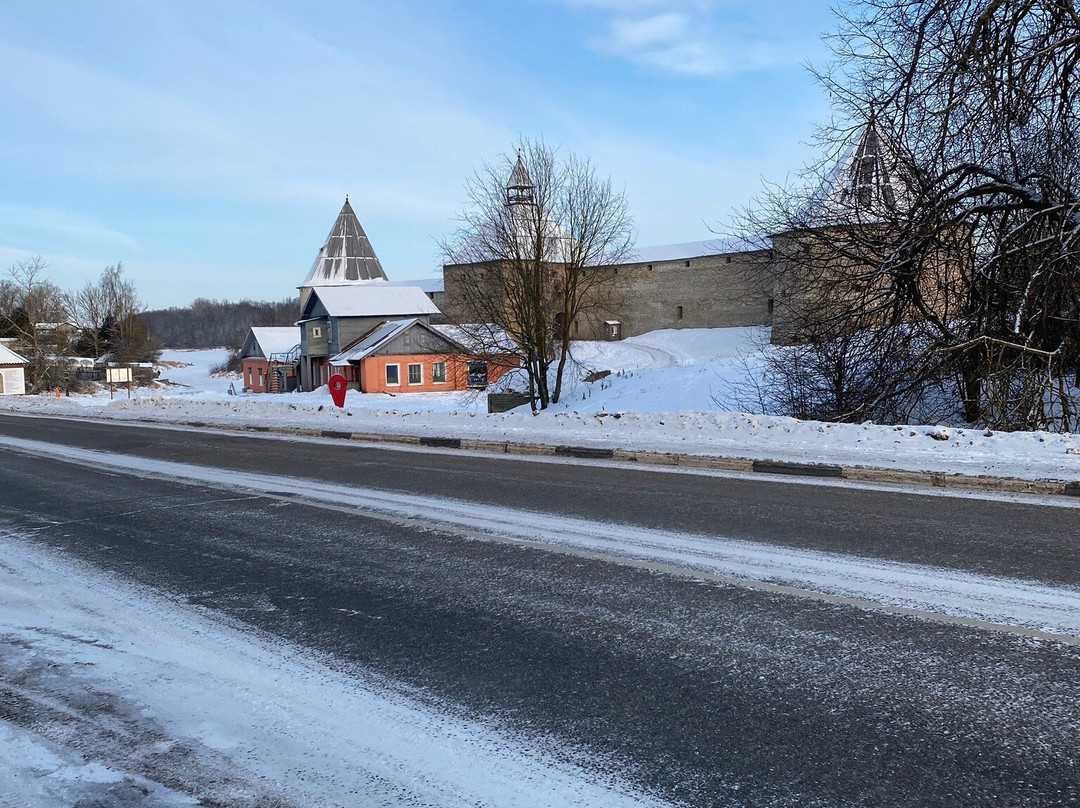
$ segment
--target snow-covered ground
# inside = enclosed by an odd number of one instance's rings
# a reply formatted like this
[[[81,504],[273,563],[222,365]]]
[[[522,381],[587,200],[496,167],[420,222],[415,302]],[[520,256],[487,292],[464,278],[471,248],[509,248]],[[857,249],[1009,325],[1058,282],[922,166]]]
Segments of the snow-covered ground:
[[[34,441],[10,439],[9,449],[36,457],[49,457],[93,468],[146,477],[154,476],[257,494],[291,495],[308,503],[319,503],[409,520],[410,525],[420,525],[419,513],[438,529],[485,533],[499,540],[586,551],[623,559],[633,559],[706,573],[741,582],[765,582],[806,592],[853,598],[866,603],[1063,635],[1080,640],[1080,591],[1072,588],[967,573],[915,564],[866,559],[835,553],[801,550],[711,535],[700,536],[537,513],[444,498],[435,498],[325,482],[313,488],[309,480],[215,468],[96,451]]]
[[[15,721],[0,721],[0,806],[139,805],[168,808],[195,804],[189,796],[168,788],[169,765],[181,766],[183,779],[222,804],[355,805],[359,793],[365,805],[620,806],[652,803],[612,776],[575,764],[573,751],[546,748],[544,740],[513,737],[362,671],[334,671],[293,648],[209,613],[124,582],[32,544],[25,535],[0,534],[0,676],[41,712],[42,723],[54,714],[75,728],[58,738]],[[475,393],[366,396],[350,392],[345,410],[334,409],[326,391],[273,396],[229,395],[240,380],[210,375],[227,351],[167,351],[161,376],[170,382],[155,389],[71,397],[16,397],[0,400],[3,410],[59,416],[309,428],[384,434],[418,434],[802,461],[1035,478],[1080,479],[1080,436],[924,427],[828,424],[723,411],[763,335],[752,329],[663,331],[615,343],[580,343],[575,379],[562,404],[536,416],[526,411],[487,415],[485,397]],[[867,559],[553,517],[354,487],[312,485],[307,481],[106,454],[13,439],[6,448],[127,474],[156,475],[229,489],[288,494],[292,485],[309,501],[388,517],[422,512],[433,525],[482,533],[493,540],[520,542],[810,597],[850,599],[871,607],[912,610],[932,619],[989,622],[1004,630],[1046,632],[1080,640],[1080,597],[1075,589]],[[115,744],[108,756],[84,756],[80,732],[99,733],[90,749]],[[587,373],[606,370],[612,374],[590,384],[581,380]]]
[[[607,776],[592,774],[565,760],[572,758],[502,734],[410,692],[403,692],[360,671],[337,672],[274,640],[47,551],[21,537],[0,533],[0,676],[40,713],[32,726],[65,721],[64,743],[0,719],[0,805],[26,808],[135,805],[168,808],[197,805],[426,806],[568,806],[611,808],[657,804]],[[163,780],[176,779],[208,801],[200,802],[133,771],[160,770]],[[88,746],[109,760],[86,759],[80,749]]]
[[[440,436],[559,445],[589,445],[647,451],[866,466],[899,470],[1018,477],[1028,479],[1080,480],[1080,435],[1036,432],[1003,433],[948,427],[832,424],[742,413],[734,409],[732,391],[756,362],[764,334],[758,329],[691,329],[659,331],[615,343],[580,343],[575,346],[578,363],[563,402],[534,417],[527,409],[489,416],[482,392],[374,395],[349,392],[344,411],[333,408],[327,390],[281,395],[227,395],[230,384],[240,389],[239,379],[213,378],[208,370],[225,359],[225,351],[170,351],[162,358],[188,366],[163,368],[161,376],[174,384],[136,391],[130,402],[122,391],[110,402],[108,393],[59,399],[46,396],[0,398],[0,409],[42,414],[170,422],[196,421],[228,426],[300,427],[379,434]],[[587,373],[606,370],[612,374],[590,384],[581,380]]]

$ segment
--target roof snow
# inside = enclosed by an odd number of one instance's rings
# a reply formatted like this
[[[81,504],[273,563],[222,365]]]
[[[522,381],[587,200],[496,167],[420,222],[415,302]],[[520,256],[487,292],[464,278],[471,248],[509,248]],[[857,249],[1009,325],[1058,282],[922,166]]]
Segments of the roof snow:
[[[423,290],[413,285],[393,285],[387,281],[379,283],[327,286],[315,286],[314,291],[331,317],[399,317],[442,313]]]
[[[389,281],[390,286],[414,286],[420,289],[426,293],[435,293],[444,292],[444,280],[442,276],[429,278],[411,280],[393,281]]]
[[[858,138],[853,140],[800,212],[800,217],[810,226],[855,220],[870,223],[881,220],[910,205],[912,193],[909,183],[913,173],[913,166],[894,141],[873,116],[862,130]]]
[[[28,360],[24,358],[8,348],[0,344],[0,365],[10,365],[15,364],[24,365],[28,364]]]
[[[340,366],[359,361],[369,356],[380,348],[411,327],[418,324],[422,327],[427,327],[417,318],[386,321],[362,337],[350,347],[328,360],[331,365]],[[454,344],[455,348],[465,351],[463,347],[447,335],[437,332],[440,336]]]
[[[251,327],[251,331],[264,357],[268,358],[273,354],[289,353],[300,341],[300,333],[298,328],[294,326],[287,327]]]
[[[501,327],[493,323],[461,324],[432,324],[431,328],[451,340],[478,354],[497,352],[514,353],[518,350],[512,337]]]
[[[302,286],[310,286],[319,284],[348,283],[376,279],[386,280],[386,275],[365,232],[347,198]]]
[[[635,248],[622,263],[640,263],[669,261],[716,255],[727,255],[764,249],[764,247],[749,240],[725,238],[718,238],[712,240]]]

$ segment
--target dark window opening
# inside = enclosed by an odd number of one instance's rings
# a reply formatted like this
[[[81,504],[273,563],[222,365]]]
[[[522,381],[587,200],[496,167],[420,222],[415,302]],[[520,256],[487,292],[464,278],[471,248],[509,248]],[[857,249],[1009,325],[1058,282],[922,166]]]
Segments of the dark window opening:
[[[684,309],[682,305],[678,305],[677,308],[677,320],[683,320]]]
[[[488,363],[485,361],[469,361],[467,364],[467,387],[475,389],[482,389],[487,387],[488,381]]]
[[[770,297],[767,301],[767,311],[770,316],[774,313],[774,299]]]

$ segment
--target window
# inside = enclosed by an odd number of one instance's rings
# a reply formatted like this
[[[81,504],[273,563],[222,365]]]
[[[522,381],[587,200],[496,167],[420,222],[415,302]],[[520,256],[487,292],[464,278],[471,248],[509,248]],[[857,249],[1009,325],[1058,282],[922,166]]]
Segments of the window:
[[[677,320],[682,320],[683,318],[684,310],[682,304],[677,307]]]
[[[767,301],[767,309],[769,316],[773,315],[774,309],[774,299],[770,297]]]
[[[322,338],[322,328],[319,326],[312,326],[311,331],[311,338]]]
[[[437,362],[432,364],[432,383],[446,383],[446,362]]]
[[[410,363],[408,366],[408,383],[411,385],[418,385],[422,383],[422,365],[418,363]]]
[[[691,262],[688,260],[687,259],[684,263],[685,268],[686,267],[690,267],[691,266]]]
[[[395,386],[400,384],[399,371],[399,365],[395,364],[388,364],[385,366],[386,384],[389,386]]]

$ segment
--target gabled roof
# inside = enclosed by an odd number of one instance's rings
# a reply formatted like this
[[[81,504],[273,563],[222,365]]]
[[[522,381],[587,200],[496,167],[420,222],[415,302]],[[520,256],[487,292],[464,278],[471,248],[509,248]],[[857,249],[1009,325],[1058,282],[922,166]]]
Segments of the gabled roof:
[[[15,364],[25,365],[30,363],[24,358],[8,348],[0,344],[0,364],[6,365]]]
[[[307,286],[322,284],[342,284],[375,279],[386,280],[386,275],[361,224],[347,198],[326,240],[302,285]]]
[[[250,332],[259,350],[264,358],[270,358],[272,354],[283,354],[288,353],[300,343],[300,333],[296,325],[287,327],[251,327]]]
[[[914,167],[875,117],[871,116],[859,135],[848,147],[803,208],[800,217],[809,226],[856,222],[871,223],[890,216],[910,205],[912,190],[910,183],[913,177]]]
[[[430,328],[471,352],[478,355],[495,352],[513,353],[518,349],[512,338],[502,327],[492,323],[481,323],[477,324],[432,324]]]
[[[416,317],[385,322],[368,332],[338,354],[328,360],[331,365],[339,366],[360,361],[372,354],[401,334],[414,326],[428,330],[451,345],[455,350],[465,353],[465,348],[448,336],[428,326]]]
[[[374,282],[341,286],[315,286],[312,291],[331,317],[380,317],[393,318],[441,313],[425,292],[415,286],[395,286],[386,281]],[[310,309],[310,302],[306,308]]]

